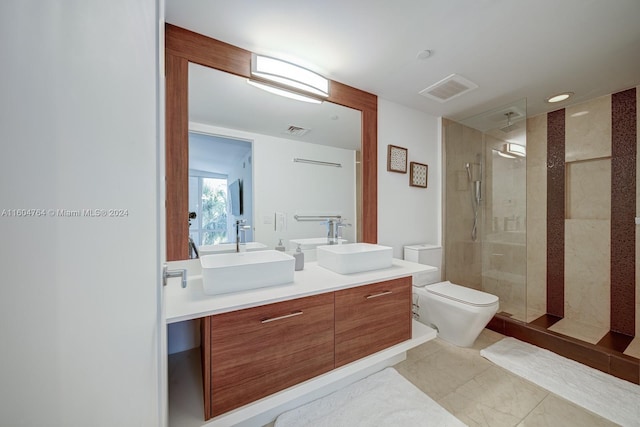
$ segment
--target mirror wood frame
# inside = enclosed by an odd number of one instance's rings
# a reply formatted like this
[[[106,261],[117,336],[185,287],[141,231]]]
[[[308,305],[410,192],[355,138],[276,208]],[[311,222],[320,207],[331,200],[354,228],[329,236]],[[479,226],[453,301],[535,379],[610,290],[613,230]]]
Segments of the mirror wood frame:
[[[188,134],[189,130],[188,101],[188,66],[190,62],[244,77],[249,78],[251,52],[206,36],[166,23],[165,28],[165,91],[166,139],[165,143],[166,179],[166,255],[168,261],[188,259],[188,237],[189,229],[187,217],[188,207]],[[361,111],[362,115],[362,220],[362,242],[377,243],[377,96],[335,81],[330,81],[330,95],[327,101]]]

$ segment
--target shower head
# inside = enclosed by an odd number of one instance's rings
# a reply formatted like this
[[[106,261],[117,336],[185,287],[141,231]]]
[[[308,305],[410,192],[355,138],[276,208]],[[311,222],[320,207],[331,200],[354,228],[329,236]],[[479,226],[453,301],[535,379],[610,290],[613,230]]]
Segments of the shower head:
[[[509,133],[513,131],[518,128],[518,125],[514,124],[512,124],[512,125],[501,128],[500,129],[501,131],[505,133]]]
[[[507,116],[507,126],[500,128],[501,131],[505,133],[509,133],[518,128],[518,124],[512,124],[511,122],[511,118],[515,113],[511,111],[508,112],[504,115]]]
[[[471,166],[470,163],[466,163],[465,166],[467,173],[469,182],[473,181],[472,180],[471,170]]]

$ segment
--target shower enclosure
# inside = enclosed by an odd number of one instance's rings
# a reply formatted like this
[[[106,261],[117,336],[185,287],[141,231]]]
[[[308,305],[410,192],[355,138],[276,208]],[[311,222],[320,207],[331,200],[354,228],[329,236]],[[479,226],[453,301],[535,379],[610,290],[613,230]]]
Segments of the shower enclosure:
[[[527,322],[526,300],[526,99],[456,122],[445,119],[443,129],[445,164],[445,193],[444,238],[445,246],[444,269],[445,279],[461,285],[495,294],[500,298],[500,314]]]

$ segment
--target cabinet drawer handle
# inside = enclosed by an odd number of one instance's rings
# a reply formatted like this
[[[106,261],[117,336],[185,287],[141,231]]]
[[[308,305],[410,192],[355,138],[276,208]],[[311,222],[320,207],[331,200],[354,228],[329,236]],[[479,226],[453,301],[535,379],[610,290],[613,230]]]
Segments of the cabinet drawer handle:
[[[302,313],[304,312],[299,310],[286,315],[284,315],[277,317],[272,318],[268,318],[261,320],[261,324],[262,322],[263,324],[272,322],[301,315],[304,314]]]
[[[393,292],[388,290],[377,294],[374,294],[366,296],[366,299],[371,299],[387,295],[394,293]]]

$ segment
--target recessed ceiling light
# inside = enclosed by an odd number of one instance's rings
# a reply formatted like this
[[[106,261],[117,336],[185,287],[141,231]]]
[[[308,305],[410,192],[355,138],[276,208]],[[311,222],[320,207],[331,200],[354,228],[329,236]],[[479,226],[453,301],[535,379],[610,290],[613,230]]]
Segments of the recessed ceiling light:
[[[567,100],[570,97],[575,93],[572,92],[562,92],[564,93],[557,94],[548,98],[546,101],[550,103],[555,103]]]

